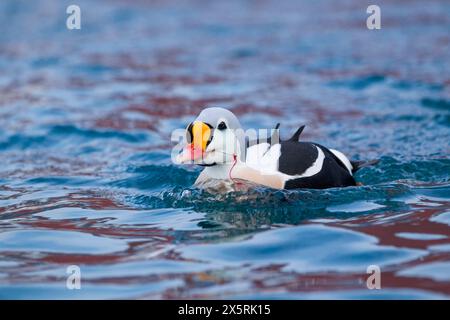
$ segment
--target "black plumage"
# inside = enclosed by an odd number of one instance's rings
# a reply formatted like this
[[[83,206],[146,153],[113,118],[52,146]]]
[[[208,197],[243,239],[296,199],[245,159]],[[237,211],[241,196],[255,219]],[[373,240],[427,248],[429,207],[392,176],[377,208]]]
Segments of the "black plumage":
[[[290,139],[286,141],[281,141],[281,154],[279,160],[279,171],[288,175],[295,176],[304,174],[308,168],[312,167],[318,156],[318,147],[323,152],[324,158],[321,170],[316,174],[307,177],[295,178],[287,180],[285,185],[285,189],[306,188],[320,189],[334,187],[355,186],[356,182],[349,170],[341,160],[332,152],[327,148],[318,144],[310,142],[299,142],[300,137],[306,125],[300,126]],[[361,167],[372,164],[368,162],[360,162],[356,163],[352,163],[354,172]]]
[[[247,142],[247,147],[260,143],[267,142],[273,147],[280,143],[280,154],[278,160],[278,171],[293,178],[286,179],[285,186],[286,189],[306,188],[315,189],[321,189],[335,187],[355,186],[356,182],[352,174],[362,167],[377,164],[378,160],[366,161],[351,161],[352,168],[348,168],[337,155],[327,148],[317,143],[300,141],[300,137],[306,125],[299,127],[293,135],[287,140],[281,140],[279,134],[279,128],[280,124],[278,122],[271,136],[265,139],[258,139]],[[315,168],[322,168],[317,173],[308,176],[298,177],[306,173],[308,169]],[[323,163],[319,157],[319,150],[323,151]]]
[[[279,171],[288,175],[294,176],[303,174],[306,170],[312,166],[317,159],[318,155],[318,148],[320,148],[324,154],[324,158],[321,170],[316,174],[308,177],[296,178],[294,177],[286,181],[285,189],[303,188],[320,189],[334,187],[356,186],[356,183],[353,177],[343,163],[328,149],[320,145],[308,142],[303,142],[285,141],[281,143],[281,154],[279,160]]]

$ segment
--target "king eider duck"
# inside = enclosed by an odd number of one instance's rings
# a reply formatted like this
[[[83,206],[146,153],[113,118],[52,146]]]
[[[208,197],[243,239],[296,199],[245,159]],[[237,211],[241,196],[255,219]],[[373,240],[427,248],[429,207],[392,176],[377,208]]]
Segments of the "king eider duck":
[[[195,120],[186,129],[186,144],[179,154],[175,156],[175,162],[181,164],[194,163],[205,167],[194,184],[198,185],[206,180],[213,179],[235,181],[244,180],[256,184],[278,189],[291,189],[302,188],[321,189],[335,187],[357,186],[353,175],[359,168],[376,163],[378,161],[351,161],[341,152],[333,149],[329,149],[317,143],[298,141],[305,126],[300,127],[289,140],[280,141],[278,123],[270,136],[266,135],[264,139],[250,135],[243,130],[237,117],[230,111],[224,108],[212,107],[203,110]]]

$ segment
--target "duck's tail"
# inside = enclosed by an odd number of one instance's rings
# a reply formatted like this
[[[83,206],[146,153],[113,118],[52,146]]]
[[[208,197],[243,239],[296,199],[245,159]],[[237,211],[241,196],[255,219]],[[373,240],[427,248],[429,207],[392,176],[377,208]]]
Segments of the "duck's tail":
[[[364,167],[373,166],[371,165],[376,165],[381,160],[375,159],[371,160],[354,161],[350,161],[352,166],[352,172],[354,173],[360,169]]]

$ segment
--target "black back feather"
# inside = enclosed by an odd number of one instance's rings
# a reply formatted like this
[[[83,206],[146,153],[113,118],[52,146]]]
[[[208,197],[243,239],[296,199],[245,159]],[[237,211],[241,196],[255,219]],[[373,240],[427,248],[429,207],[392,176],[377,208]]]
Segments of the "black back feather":
[[[305,127],[305,125],[304,125],[300,127],[293,135],[288,141],[291,141],[298,142],[301,134],[303,131]]]
[[[279,143],[280,141],[280,136],[279,131],[280,123],[277,123],[274,129],[273,130],[270,140],[271,145],[272,144],[275,143]]]

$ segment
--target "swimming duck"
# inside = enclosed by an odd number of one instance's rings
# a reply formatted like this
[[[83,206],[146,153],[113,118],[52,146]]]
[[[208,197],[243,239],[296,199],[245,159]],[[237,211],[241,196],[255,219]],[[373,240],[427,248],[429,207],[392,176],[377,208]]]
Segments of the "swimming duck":
[[[299,128],[290,139],[282,141],[279,138],[279,124],[272,130],[272,134],[263,138],[244,132],[237,117],[229,110],[217,107],[211,107],[203,110],[193,122],[189,124],[186,130],[186,137],[187,143],[175,159],[178,164],[194,163],[205,167],[194,184],[198,185],[207,180],[212,179],[235,181],[244,180],[260,185],[278,189],[289,189],[304,188],[321,189],[335,187],[353,186],[357,185],[353,175],[359,168],[377,163],[374,161],[351,161],[341,152],[333,149],[329,149],[317,143],[298,141],[305,126]]]

